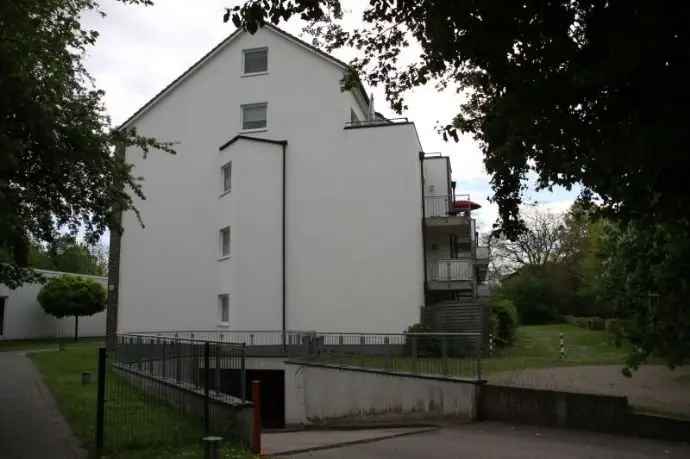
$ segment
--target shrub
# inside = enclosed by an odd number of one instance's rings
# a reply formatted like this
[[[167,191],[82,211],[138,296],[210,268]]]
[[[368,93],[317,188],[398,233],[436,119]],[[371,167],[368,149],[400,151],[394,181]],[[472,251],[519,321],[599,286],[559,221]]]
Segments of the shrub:
[[[422,337],[418,336],[413,339],[416,339],[416,346],[417,354],[421,356],[436,356],[441,355],[441,341],[439,338],[429,337]],[[407,333],[427,333],[432,331],[430,327],[420,323],[411,325],[407,330]],[[407,338],[405,343],[406,355],[412,355],[412,338]]]
[[[99,283],[91,279],[74,276],[61,276],[49,280],[42,288],[38,296],[38,300],[45,312],[59,318],[75,316],[75,341],[78,337],[78,317],[92,315],[105,309],[107,293],[104,287]]]
[[[519,315],[520,323],[525,324],[538,324],[551,323],[559,321],[561,311],[568,311],[572,300],[574,296],[571,289],[567,287],[564,274],[554,264],[547,267],[540,266],[523,267],[517,274],[505,281],[499,289],[498,294],[501,298],[506,298],[512,301]]]
[[[499,345],[509,345],[513,343],[515,338],[518,322],[518,313],[512,301],[506,298],[494,297],[491,303],[491,312],[489,320],[490,331]]]

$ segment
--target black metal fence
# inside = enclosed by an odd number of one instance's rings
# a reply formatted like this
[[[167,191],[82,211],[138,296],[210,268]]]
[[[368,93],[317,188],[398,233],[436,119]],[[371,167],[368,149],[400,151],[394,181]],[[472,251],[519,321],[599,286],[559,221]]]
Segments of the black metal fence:
[[[266,356],[286,356],[296,360],[303,359],[341,365],[360,366],[396,372],[439,375],[472,379],[482,379],[481,365],[483,348],[482,334],[478,332],[396,333],[365,333],[288,331],[284,334],[280,331],[177,330],[171,331],[147,332],[151,335],[177,338],[210,340],[217,342],[233,342],[245,344],[247,356],[259,357]]]
[[[245,345],[240,343],[226,343],[169,337],[138,335],[120,335],[110,350],[101,349],[99,356],[99,377],[96,443],[100,451],[123,451],[160,444],[171,445],[198,443],[201,438],[212,434],[226,437],[247,437],[241,430],[245,428],[239,421],[240,411],[247,408],[246,396]]]
[[[361,367],[383,370],[398,373],[407,373],[429,375],[439,375],[476,380],[481,379],[482,343],[481,334],[472,332],[462,333],[441,332],[435,333],[376,334],[344,333],[316,333],[315,353],[304,357],[312,361],[318,361],[323,363]]]

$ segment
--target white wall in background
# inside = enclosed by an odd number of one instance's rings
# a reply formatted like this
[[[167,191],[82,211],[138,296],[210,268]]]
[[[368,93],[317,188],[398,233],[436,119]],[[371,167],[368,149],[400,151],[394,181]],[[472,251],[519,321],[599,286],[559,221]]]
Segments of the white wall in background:
[[[34,283],[28,283],[14,290],[9,289],[6,285],[0,285],[0,298],[4,297],[4,309],[3,326],[0,332],[0,340],[4,340],[63,337],[72,337],[74,333],[74,317],[59,319],[45,313],[37,299],[38,294],[42,288],[42,284]],[[79,336],[104,336],[106,311],[92,315],[79,318]],[[105,287],[107,283],[107,278],[98,276],[81,275],[43,270],[36,270],[48,278],[58,277],[64,275],[80,276],[96,280]]]

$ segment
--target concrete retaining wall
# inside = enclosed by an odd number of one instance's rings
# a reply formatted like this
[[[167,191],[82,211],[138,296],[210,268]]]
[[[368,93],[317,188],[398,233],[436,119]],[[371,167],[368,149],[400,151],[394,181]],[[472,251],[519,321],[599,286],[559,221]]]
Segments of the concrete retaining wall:
[[[115,366],[114,371],[130,383],[144,392],[161,400],[179,409],[187,415],[203,418],[204,414],[204,393],[190,386],[188,387],[183,383],[178,383],[165,379],[152,376],[124,366]],[[253,403],[245,402],[225,394],[216,395],[212,393],[209,399],[210,418],[217,431],[226,438],[237,438],[246,445],[250,445],[252,437]]]
[[[303,397],[304,418],[306,423],[322,423],[413,420],[452,418],[471,420],[476,418],[476,403],[479,383],[459,379],[395,373],[367,369],[287,361],[286,366],[295,369],[290,372],[299,377],[299,396]]]
[[[492,385],[483,385],[478,396],[477,419],[482,420],[502,421],[547,426],[578,429],[610,433],[617,433],[650,438],[681,441],[687,441],[690,430],[690,421],[632,412],[625,397],[577,393]]]
[[[625,419],[628,407],[626,397],[620,397],[574,393],[492,385],[486,385],[481,388],[478,406],[478,419],[483,420],[492,420],[541,425],[574,428],[606,432],[623,432],[625,428]]]

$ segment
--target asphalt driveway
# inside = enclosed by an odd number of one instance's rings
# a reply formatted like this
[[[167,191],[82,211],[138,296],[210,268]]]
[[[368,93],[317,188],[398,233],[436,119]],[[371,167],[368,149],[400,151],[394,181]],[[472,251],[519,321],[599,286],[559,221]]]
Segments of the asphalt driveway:
[[[631,459],[654,458],[690,458],[690,446],[686,443],[676,443],[585,432],[527,426],[514,426],[502,423],[484,422],[463,425],[439,430],[332,449],[319,450],[290,456],[296,459],[338,459],[342,458],[381,459],[387,458],[406,459],[418,458],[431,459],[466,458],[546,459],[561,458],[622,458]]]

